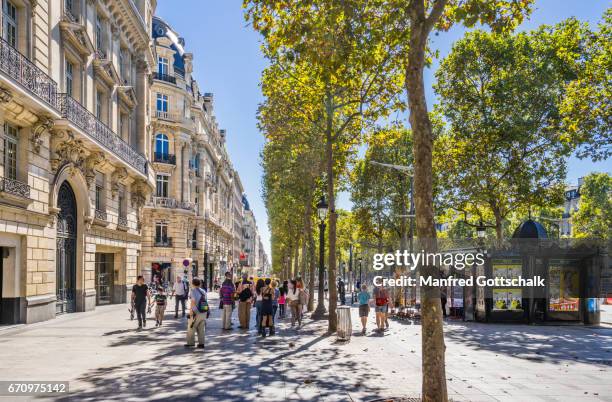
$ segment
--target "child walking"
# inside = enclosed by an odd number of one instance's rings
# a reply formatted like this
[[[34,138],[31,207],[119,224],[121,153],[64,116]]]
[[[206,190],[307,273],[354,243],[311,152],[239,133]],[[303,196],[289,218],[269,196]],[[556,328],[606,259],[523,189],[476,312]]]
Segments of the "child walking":
[[[166,295],[163,287],[159,286],[157,289],[157,292],[154,298],[153,302],[156,306],[155,313],[156,323],[156,327],[161,327],[167,303],[167,295]]]

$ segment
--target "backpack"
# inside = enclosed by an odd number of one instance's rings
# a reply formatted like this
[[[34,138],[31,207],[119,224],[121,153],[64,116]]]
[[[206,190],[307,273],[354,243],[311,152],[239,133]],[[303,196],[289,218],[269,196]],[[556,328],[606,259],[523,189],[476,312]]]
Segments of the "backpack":
[[[307,304],[309,299],[309,295],[308,294],[305,290],[301,289],[298,296],[299,303],[303,305]]]
[[[253,294],[249,286],[243,288],[239,295],[239,300],[243,302],[244,302],[251,298]]]
[[[198,289],[198,292],[200,292],[201,296],[198,302],[196,307],[199,313],[205,313],[209,311],[209,307],[205,293]]]

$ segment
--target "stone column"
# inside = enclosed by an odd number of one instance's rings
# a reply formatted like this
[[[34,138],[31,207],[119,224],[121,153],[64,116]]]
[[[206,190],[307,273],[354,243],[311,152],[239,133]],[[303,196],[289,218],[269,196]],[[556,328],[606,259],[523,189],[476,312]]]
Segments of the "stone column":
[[[171,197],[175,198],[178,201],[182,201],[184,172],[183,168],[184,160],[183,155],[183,151],[185,144],[185,142],[181,134],[175,134],[174,139],[174,150],[176,161],[176,167],[173,171],[169,192]]]

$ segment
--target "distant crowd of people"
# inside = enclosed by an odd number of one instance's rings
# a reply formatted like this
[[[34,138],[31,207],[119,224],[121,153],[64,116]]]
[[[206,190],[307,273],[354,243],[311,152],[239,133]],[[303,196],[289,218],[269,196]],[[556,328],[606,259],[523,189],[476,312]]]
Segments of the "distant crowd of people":
[[[214,287],[219,291],[219,309],[221,313],[222,330],[228,331],[233,328],[232,319],[233,313],[237,308],[238,328],[247,331],[251,326],[251,308],[256,309],[254,326],[261,337],[272,336],[276,334],[275,323],[280,319],[284,319],[290,312],[291,326],[299,329],[302,325],[305,308],[311,296],[300,277],[282,282],[268,278],[259,278],[255,281],[246,274],[240,280],[234,281],[231,273],[227,272],[222,283]],[[189,282],[186,275],[177,277],[171,289],[158,285],[146,285],[143,276],[138,276],[136,284],[132,288],[131,313],[138,319],[138,330],[146,326],[146,317],[155,305],[154,315],[157,328],[162,326],[169,298],[175,298],[174,318],[179,318],[179,307],[183,318],[188,316],[185,347],[204,348],[206,321],[210,315],[211,308],[208,302],[208,296],[202,280],[194,278]],[[371,307],[375,309],[377,327],[375,331],[382,334],[389,327],[388,316],[392,301],[387,288],[375,286],[371,294],[366,285],[357,283],[358,292],[356,297],[362,329],[362,334],[366,334],[367,323]],[[346,305],[346,286],[340,278],[337,285],[339,302]]]

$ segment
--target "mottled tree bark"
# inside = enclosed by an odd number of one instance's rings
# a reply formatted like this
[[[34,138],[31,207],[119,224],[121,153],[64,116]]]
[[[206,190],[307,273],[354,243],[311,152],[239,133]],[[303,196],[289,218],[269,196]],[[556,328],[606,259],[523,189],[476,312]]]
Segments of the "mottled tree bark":
[[[423,76],[428,30],[422,14],[417,12],[412,20],[409,51],[405,76],[405,82],[410,113],[410,122],[414,139],[413,155],[414,159],[414,184],[417,234],[422,249],[429,253],[436,252],[437,246],[433,202],[433,185],[432,160],[433,138],[431,122],[428,115]],[[422,352],[422,401],[448,401],[445,373],[445,349],[440,294],[439,287],[422,287],[421,292]],[[420,276],[439,277],[439,268],[431,265],[420,266]]]

